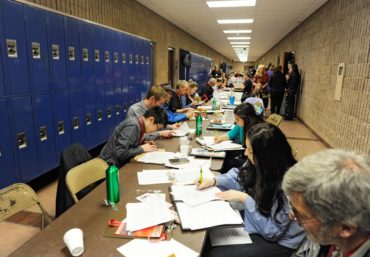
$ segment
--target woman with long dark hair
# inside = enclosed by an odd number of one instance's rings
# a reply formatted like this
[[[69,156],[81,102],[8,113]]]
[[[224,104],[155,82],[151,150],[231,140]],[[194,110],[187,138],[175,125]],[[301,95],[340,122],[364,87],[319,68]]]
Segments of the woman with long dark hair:
[[[234,128],[227,133],[223,135],[215,137],[214,141],[217,143],[227,140],[231,140],[235,142],[241,144],[245,147],[245,140],[247,131],[254,125],[260,123],[265,122],[261,116],[252,104],[248,103],[244,103],[237,106],[234,110],[234,114],[235,124]],[[227,151],[220,173],[225,173],[229,170],[234,167],[240,167],[244,163],[246,159],[244,155],[244,151],[237,150],[235,151]]]
[[[245,153],[247,160],[243,167],[239,169],[235,168],[231,169],[228,173],[218,176],[214,179],[203,179],[201,184],[197,182],[197,187],[201,189],[213,186],[218,186],[223,192],[216,194],[220,199],[228,201],[236,201],[241,203],[243,207],[244,219],[244,229],[250,234],[253,244],[232,245],[212,247],[209,252],[209,257],[225,256],[232,257],[236,256],[251,257],[268,257],[266,256],[281,257],[290,256],[306,235],[296,221],[290,221],[289,216],[290,208],[288,202],[281,185],[285,172],[296,163],[292,154],[292,150],[285,136],[278,127],[267,123],[262,123],[254,126],[247,132]]]
[[[288,120],[293,120],[294,116],[295,106],[295,101],[296,93],[297,93],[300,82],[300,76],[297,64],[292,64],[289,68],[289,74],[290,74],[287,81],[287,87],[286,92],[287,90],[286,101],[286,108],[285,119]]]

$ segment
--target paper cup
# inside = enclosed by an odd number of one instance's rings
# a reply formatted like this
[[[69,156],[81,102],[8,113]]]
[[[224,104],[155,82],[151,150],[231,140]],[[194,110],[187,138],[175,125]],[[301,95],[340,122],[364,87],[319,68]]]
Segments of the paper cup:
[[[180,145],[180,152],[182,157],[187,157],[190,149],[190,146],[188,145]]]
[[[186,137],[180,137],[179,141],[180,145],[187,145],[189,142],[188,138]]]
[[[65,233],[63,238],[65,243],[69,250],[72,256],[80,256],[84,251],[83,235],[83,231],[81,229],[77,228],[74,228],[69,230]]]

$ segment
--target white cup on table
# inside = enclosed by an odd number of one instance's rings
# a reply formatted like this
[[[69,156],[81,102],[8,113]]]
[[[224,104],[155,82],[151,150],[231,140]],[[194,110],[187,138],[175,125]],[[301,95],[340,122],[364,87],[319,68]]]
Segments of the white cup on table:
[[[84,251],[83,232],[81,229],[77,228],[72,228],[65,233],[63,238],[65,243],[69,250],[72,256],[80,256]]]
[[[187,145],[180,145],[180,149],[181,157],[187,157],[189,153],[190,149],[190,146],[186,144]]]

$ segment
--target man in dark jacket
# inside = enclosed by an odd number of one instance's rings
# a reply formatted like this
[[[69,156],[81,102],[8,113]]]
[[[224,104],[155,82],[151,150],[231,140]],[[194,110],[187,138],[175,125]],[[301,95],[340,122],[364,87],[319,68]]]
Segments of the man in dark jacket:
[[[281,105],[284,97],[286,82],[284,75],[282,73],[282,66],[278,65],[275,69],[273,74],[270,80],[270,84],[271,90],[270,94],[271,100],[271,114],[275,113],[279,114],[280,112]]]
[[[289,75],[287,75],[287,87],[286,91],[287,95],[286,100],[286,108],[285,119],[288,120],[293,120],[294,116],[295,101],[296,93],[297,93],[300,82],[300,75],[298,69],[298,65],[296,64],[291,64],[289,68]]]

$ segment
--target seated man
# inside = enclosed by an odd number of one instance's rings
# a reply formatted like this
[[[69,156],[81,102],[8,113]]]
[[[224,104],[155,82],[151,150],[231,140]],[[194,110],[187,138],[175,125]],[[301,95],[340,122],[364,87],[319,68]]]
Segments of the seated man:
[[[187,112],[190,108],[185,108],[183,107],[183,103],[182,96],[186,96],[188,93],[188,82],[184,80],[179,80],[176,85],[176,90],[170,90],[169,92],[171,95],[171,99],[168,105],[169,108],[172,112],[183,113]]]
[[[104,159],[106,162],[115,164],[119,169],[133,157],[144,152],[150,152],[156,150],[156,144],[152,141],[147,141],[147,137],[143,134],[147,133],[151,133],[163,128],[167,125],[167,115],[164,109],[160,107],[154,107],[147,111],[141,117],[131,117],[120,123],[115,129],[112,135],[100,153],[100,158]]]
[[[172,90],[168,88],[166,89],[167,95],[166,100],[166,104],[164,104],[163,108],[166,110],[168,118],[168,124],[172,124],[183,121],[189,119],[194,116],[194,110],[192,109],[188,110],[187,112],[183,113],[172,112],[169,107],[168,104],[170,101],[172,96],[171,91],[172,93]]]
[[[199,92],[199,97],[200,95],[201,99],[206,101],[207,103],[213,96],[214,88],[217,84],[217,80],[214,78],[210,78],[206,85],[201,88]]]
[[[128,110],[126,115],[126,119],[132,117],[139,117],[143,115],[146,111],[154,107],[160,107],[164,104],[166,95],[167,95],[166,91],[160,86],[152,86],[148,91],[144,99],[141,101],[130,106]],[[147,138],[151,140],[155,140],[159,138],[160,137],[172,137],[173,133],[171,130],[163,130],[147,135]]]
[[[309,238],[323,246],[319,254],[321,256],[330,256],[357,257],[370,256],[370,160],[367,156],[351,151],[336,149],[329,149],[306,157],[290,168],[285,175],[283,182],[283,188],[289,199],[292,208],[291,217],[297,220],[307,233]],[[321,252],[325,249],[329,254]]]

